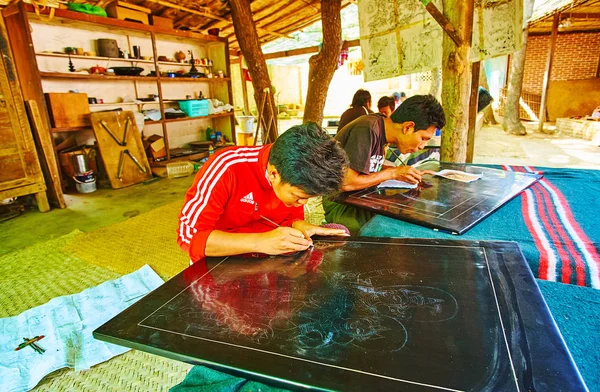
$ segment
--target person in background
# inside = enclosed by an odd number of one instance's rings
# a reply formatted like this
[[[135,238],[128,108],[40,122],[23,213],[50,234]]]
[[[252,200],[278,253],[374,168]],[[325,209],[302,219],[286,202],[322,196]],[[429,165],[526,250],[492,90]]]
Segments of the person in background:
[[[338,128],[338,132],[347,124],[364,115],[374,113],[371,109],[372,101],[371,95],[369,91],[362,89],[358,89],[354,95],[350,108],[345,111],[342,115],[339,122]]]
[[[387,118],[389,118],[395,109],[395,101],[393,97],[385,96],[380,98],[377,104],[378,110],[378,112],[382,114]]]
[[[180,214],[177,240],[180,247],[189,254],[191,263],[209,256],[223,256],[260,253],[274,255],[307,250],[312,243],[310,236],[315,235],[347,235],[345,230],[316,226],[304,221],[304,206],[310,197],[337,192],[342,183],[348,161],[342,147],[315,123],[294,126],[285,132],[272,144],[254,147],[237,147],[225,148],[215,154],[201,167],[185,197],[185,202]]]
[[[347,153],[349,160],[349,165],[342,186],[341,191],[353,191],[369,188],[387,180],[397,180],[415,184],[420,182],[424,174],[434,174],[430,171],[420,171],[410,166],[387,167],[383,168],[385,150],[388,144],[394,144],[402,154],[418,151],[433,137],[437,130],[445,126],[445,114],[439,102],[432,95],[418,95],[409,98],[387,118],[378,113],[370,115],[363,116],[342,128],[335,137]],[[345,205],[323,199],[326,222],[344,225],[349,229],[352,235],[358,235],[361,227],[375,214],[363,209]]]
[[[399,92],[401,93],[395,92],[392,95],[393,99],[394,97],[395,105],[395,109],[396,109],[407,99],[406,94],[405,92]]]

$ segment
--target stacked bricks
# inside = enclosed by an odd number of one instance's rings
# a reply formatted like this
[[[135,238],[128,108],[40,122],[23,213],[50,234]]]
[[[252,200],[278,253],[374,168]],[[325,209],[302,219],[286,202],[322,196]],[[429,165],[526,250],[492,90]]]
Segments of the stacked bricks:
[[[600,58],[600,32],[593,32],[589,33],[566,33],[558,35],[554,55],[551,77],[551,81],[568,80],[577,80],[593,78],[597,76]],[[523,84],[523,91],[541,95],[550,39],[550,35],[535,35],[528,37]]]

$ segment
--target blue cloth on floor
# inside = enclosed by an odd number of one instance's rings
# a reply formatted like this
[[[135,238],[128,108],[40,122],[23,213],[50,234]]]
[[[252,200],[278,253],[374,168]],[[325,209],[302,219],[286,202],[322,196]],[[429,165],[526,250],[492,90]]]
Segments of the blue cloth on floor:
[[[544,178],[476,225],[464,234],[459,236],[436,231],[425,227],[381,215],[377,215],[361,228],[360,235],[374,237],[429,238],[464,240],[497,240],[518,242],[535,276],[543,279],[600,288],[600,226],[597,221],[600,208],[600,171],[592,170],[568,169],[534,168],[543,172]],[[524,167],[508,167],[512,170],[525,171]]]
[[[194,366],[189,372],[185,379],[179,384],[171,388],[169,392],[197,392],[201,391],[206,392],[277,392],[286,390],[273,387],[257,382],[248,380],[223,373],[204,366]]]
[[[542,293],[580,372],[590,391],[600,391],[600,352],[595,348],[600,347],[600,290],[553,282],[537,280]]]

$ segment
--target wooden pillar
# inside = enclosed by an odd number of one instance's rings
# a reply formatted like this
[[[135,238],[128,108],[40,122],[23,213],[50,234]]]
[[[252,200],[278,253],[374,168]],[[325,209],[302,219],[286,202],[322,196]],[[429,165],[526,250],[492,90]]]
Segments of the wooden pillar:
[[[243,56],[241,53],[238,58],[239,60],[239,65],[241,78],[242,90],[243,99],[244,111],[244,115],[250,115],[250,111],[248,98],[247,83],[244,72],[243,63]]]
[[[267,128],[267,132],[263,137],[263,144],[273,143],[278,136],[277,123],[276,119],[277,111],[274,100],[273,95],[264,91],[271,91],[271,83],[266,62],[261,47],[254,20],[253,20],[250,2],[246,0],[230,0],[231,14],[233,24],[236,37],[240,46],[241,52],[247,60],[248,69],[253,81],[254,89],[254,96],[259,112],[263,106],[262,118],[264,118],[266,124],[273,124],[273,126]],[[265,106],[261,104],[264,100]]]
[[[468,114],[469,118],[469,125],[467,137],[467,150],[466,163],[473,163],[474,151],[474,147],[476,124],[478,103],[479,83],[481,68],[481,63],[479,61],[472,64],[471,91],[469,101],[469,110]]]
[[[320,52],[309,59],[309,65],[308,88],[303,119],[303,123],[314,122],[320,126],[323,120],[323,112],[330,83],[337,68],[342,45],[341,17],[340,13],[341,9],[341,0],[321,0],[321,16],[323,28],[323,44]]]
[[[457,45],[454,39],[448,34],[444,34],[443,39],[442,78],[442,104],[444,108],[446,117],[446,125],[442,133],[441,156],[441,161],[464,163],[467,157],[468,117],[469,99],[471,92],[471,66],[469,58],[470,52],[473,21],[473,13],[474,5],[472,0],[461,0],[451,1],[445,0],[444,14],[450,23],[455,26],[460,38],[460,45]]]
[[[551,38],[549,43],[547,60],[543,83],[539,117],[538,132],[543,132],[543,125],[546,119],[546,109],[548,88],[551,74],[554,52],[556,44],[556,40],[557,36],[560,13],[555,13],[553,21]]]
[[[37,63],[30,32],[29,21],[25,9],[25,4],[18,2],[10,5],[2,10],[2,16],[5,22],[8,42],[4,50],[11,50],[15,65],[16,74],[24,101],[35,101],[39,112],[37,128],[44,135],[40,135],[45,141],[50,140],[52,148],[51,152],[40,153],[40,161],[48,189],[47,193],[50,204],[58,208],[66,208],[66,204],[62,190],[62,184],[60,176],[54,176],[53,173],[60,173],[57,163],[59,159],[57,154],[52,145],[53,141],[50,129],[51,128]],[[43,199],[39,200],[43,205]],[[43,146],[38,143],[39,148]]]

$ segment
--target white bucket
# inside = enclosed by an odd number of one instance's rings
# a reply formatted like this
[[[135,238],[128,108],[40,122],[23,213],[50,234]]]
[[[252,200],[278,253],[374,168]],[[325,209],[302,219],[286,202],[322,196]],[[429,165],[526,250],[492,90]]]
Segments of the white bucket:
[[[238,119],[240,123],[241,131],[243,133],[253,133],[254,120],[254,116],[239,116]]]
[[[73,178],[75,182],[77,191],[80,193],[91,193],[96,191],[96,180],[93,171],[89,171],[85,173],[76,173]]]

